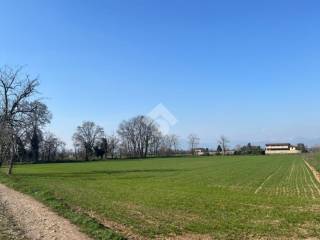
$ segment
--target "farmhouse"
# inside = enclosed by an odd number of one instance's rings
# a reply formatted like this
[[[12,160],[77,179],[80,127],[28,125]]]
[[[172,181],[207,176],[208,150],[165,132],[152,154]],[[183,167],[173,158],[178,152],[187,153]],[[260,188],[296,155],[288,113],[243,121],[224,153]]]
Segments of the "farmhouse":
[[[198,148],[194,149],[194,154],[198,156],[202,156],[209,155],[209,149],[207,148]]]
[[[289,143],[277,143],[275,144],[266,144],[265,154],[269,154],[267,155],[274,154],[299,154],[302,152],[296,148],[298,147],[292,145]]]

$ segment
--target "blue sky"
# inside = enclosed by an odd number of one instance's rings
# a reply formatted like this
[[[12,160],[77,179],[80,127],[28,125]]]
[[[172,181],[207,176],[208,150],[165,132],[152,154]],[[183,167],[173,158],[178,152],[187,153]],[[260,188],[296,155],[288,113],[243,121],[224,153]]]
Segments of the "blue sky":
[[[159,102],[167,107],[179,121],[170,131],[185,139],[189,133],[197,133],[205,146],[215,145],[219,135],[224,134],[234,143],[252,141],[286,141],[320,139],[320,114],[318,110],[320,79],[320,2],[315,0],[221,1],[136,0],[90,1],[2,0],[0,20],[0,65],[26,65],[25,71],[40,77],[42,94],[54,117],[49,129],[69,143],[76,127],[84,120],[92,120],[105,127],[107,133],[115,132],[120,122],[138,114],[148,114]]]

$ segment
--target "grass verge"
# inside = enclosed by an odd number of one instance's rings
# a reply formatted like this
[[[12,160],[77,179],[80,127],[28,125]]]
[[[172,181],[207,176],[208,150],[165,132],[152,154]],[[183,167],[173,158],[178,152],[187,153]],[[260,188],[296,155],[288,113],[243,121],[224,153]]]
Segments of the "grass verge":
[[[82,232],[95,239],[100,240],[125,240],[126,238],[115,232],[111,229],[106,228],[106,227],[97,221],[86,214],[70,206],[62,199],[56,197],[48,191],[42,191],[38,189],[34,189],[25,185],[18,184],[11,180],[11,177],[7,176],[2,176],[0,181],[7,186],[24,193],[30,195],[50,208],[55,212],[61,216],[67,219],[72,223],[78,226]]]

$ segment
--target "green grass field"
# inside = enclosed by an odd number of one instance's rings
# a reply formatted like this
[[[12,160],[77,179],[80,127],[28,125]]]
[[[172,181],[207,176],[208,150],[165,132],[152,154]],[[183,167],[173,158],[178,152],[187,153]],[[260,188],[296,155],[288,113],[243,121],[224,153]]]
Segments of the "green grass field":
[[[24,165],[15,168],[15,175],[9,178],[2,174],[0,181],[21,191],[31,194],[80,226],[83,230],[98,239],[121,238],[99,225],[97,220],[93,221],[87,214],[95,216],[99,221],[110,220],[129,231],[146,239],[158,237],[162,238],[175,235],[192,236],[190,235],[208,236],[218,239],[273,238],[289,238],[300,239],[320,236],[320,186],[304,163],[301,156],[236,156],[232,157],[166,158],[161,159],[129,160],[64,164]]]

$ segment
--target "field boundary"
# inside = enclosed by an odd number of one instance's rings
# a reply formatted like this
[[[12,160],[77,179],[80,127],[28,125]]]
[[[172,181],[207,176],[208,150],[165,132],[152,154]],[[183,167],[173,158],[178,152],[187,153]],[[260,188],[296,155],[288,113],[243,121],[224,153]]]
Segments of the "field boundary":
[[[320,182],[320,173],[312,166],[305,160],[304,161],[306,165],[313,174],[315,179],[316,179],[319,184]]]

